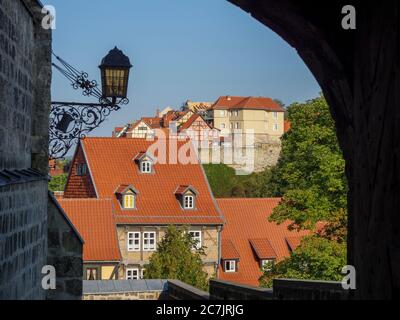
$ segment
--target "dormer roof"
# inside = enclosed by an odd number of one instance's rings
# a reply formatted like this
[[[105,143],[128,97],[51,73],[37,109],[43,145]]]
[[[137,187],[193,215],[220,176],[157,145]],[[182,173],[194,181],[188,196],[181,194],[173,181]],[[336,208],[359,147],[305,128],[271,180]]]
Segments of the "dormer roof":
[[[249,240],[251,245],[257,256],[260,260],[267,259],[276,259],[277,255],[269,240],[265,238],[260,238],[258,239],[251,239]]]
[[[120,195],[126,194],[129,190],[135,193],[136,194],[138,194],[138,191],[131,185],[121,184],[123,185],[119,185],[115,191],[115,194],[122,194]]]
[[[139,162],[146,158],[148,158],[153,161],[154,161],[154,160],[153,156],[148,153],[149,152],[142,151],[138,153],[133,159],[134,161]]]
[[[195,188],[189,185],[182,185],[178,186],[175,192],[175,195],[179,195],[180,196],[184,195],[189,192],[191,192],[195,195],[197,195],[197,192]]]

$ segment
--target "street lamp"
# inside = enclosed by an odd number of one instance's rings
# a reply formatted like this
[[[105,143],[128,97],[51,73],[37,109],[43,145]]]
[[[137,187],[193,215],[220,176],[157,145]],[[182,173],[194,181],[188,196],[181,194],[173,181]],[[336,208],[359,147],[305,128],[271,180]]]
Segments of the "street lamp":
[[[84,96],[93,96],[97,98],[100,103],[55,102],[52,102],[49,130],[49,157],[52,159],[59,159],[64,157],[74,144],[78,143],[80,139],[85,138],[87,134],[99,126],[109,115],[112,111],[116,111],[120,109],[120,105],[125,105],[129,103],[127,96],[129,77],[130,70],[132,66],[129,59],[122,51],[116,47],[103,58],[99,67],[101,71],[102,91],[98,89],[97,81],[88,79],[89,77],[87,73],[78,70],[53,53],[54,57],[61,63],[61,66],[53,63],[53,67],[63,74],[71,83],[71,86],[76,90],[81,89]]]
[[[118,98],[126,99],[127,93],[128,83],[129,77],[129,73],[132,66],[128,57],[124,53],[116,47],[108,53],[103,59],[101,64],[99,67],[101,71],[102,87],[102,94],[103,98],[111,98],[113,102]]]

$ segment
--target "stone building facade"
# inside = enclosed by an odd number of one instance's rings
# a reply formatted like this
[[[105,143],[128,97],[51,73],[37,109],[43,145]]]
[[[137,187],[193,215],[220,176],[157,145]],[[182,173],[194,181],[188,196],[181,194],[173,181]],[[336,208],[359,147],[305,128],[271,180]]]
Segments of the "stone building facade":
[[[42,299],[46,296],[41,286],[41,267],[47,264],[47,203],[48,199],[47,182],[47,166],[48,117],[50,105],[51,63],[51,32],[41,27],[41,8],[37,1],[29,0],[5,0],[0,2],[0,271],[0,299]]]
[[[42,287],[43,267],[53,263],[54,254],[64,258],[63,268],[56,269],[57,280],[57,289],[51,292],[52,298],[81,298],[82,285],[71,281],[64,283],[65,277],[70,277],[70,280],[81,278],[82,273],[81,269],[66,268],[73,260],[72,256],[78,259],[81,254],[82,243],[69,248],[62,247],[68,244],[55,242],[48,235],[48,227],[57,232],[68,230],[71,236],[68,243],[76,241],[78,236],[70,226],[57,223],[53,218],[62,213],[49,197],[48,190],[48,129],[51,100],[50,94],[51,78],[51,30],[42,27],[43,14],[40,2],[36,0],[1,0],[0,5],[0,271],[0,299],[44,299],[50,295]],[[64,256],[66,248],[70,255]],[[49,247],[54,250],[49,255]],[[55,222],[49,226],[49,221]]]

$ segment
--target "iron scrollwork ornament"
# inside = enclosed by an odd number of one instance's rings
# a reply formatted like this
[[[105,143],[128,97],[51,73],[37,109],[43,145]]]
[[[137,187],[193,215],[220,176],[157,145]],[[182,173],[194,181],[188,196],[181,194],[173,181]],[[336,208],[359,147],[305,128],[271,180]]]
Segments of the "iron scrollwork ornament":
[[[80,139],[84,139],[89,133],[101,125],[112,112],[121,109],[120,105],[125,105],[129,103],[128,98],[112,99],[104,98],[98,88],[97,80],[90,80],[87,72],[81,72],[76,69],[59,57],[55,56],[57,60],[61,63],[63,67],[53,64],[54,67],[70,80],[72,87],[76,90],[81,89],[84,96],[93,96],[97,98],[100,103],[52,102],[50,117],[49,132],[49,155],[50,159],[60,159],[64,158],[72,147],[78,143]]]

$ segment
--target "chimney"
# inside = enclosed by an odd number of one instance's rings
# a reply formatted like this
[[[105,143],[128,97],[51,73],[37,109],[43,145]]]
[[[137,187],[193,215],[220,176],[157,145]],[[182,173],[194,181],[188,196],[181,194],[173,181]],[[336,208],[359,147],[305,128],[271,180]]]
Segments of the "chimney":
[[[227,100],[229,101],[233,100],[231,98],[231,96],[227,96]]]
[[[160,113],[161,112],[160,109],[157,109],[156,112],[156,117],[161,118]]]

